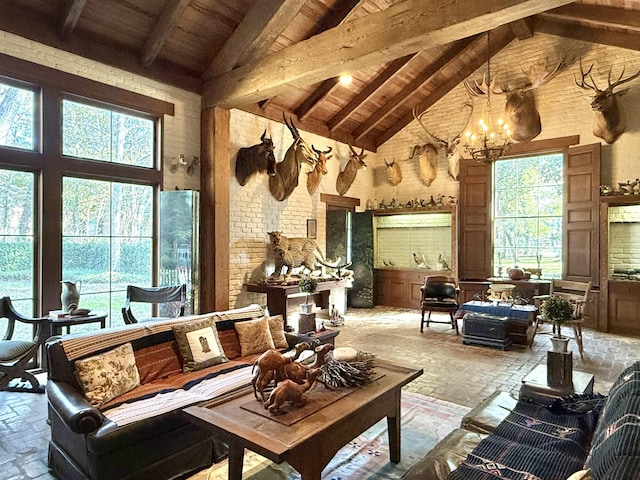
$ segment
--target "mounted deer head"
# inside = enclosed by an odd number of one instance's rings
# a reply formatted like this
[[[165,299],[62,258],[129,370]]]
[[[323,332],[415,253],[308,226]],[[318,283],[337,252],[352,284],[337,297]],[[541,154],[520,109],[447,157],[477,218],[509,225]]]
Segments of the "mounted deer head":
[[[402,178],[402,173],[399,164],[395,162],[395,159],[390,162],[392,163],[387,163],[385,158],[383,160],[386,166],[386,175],[388,180],[392,186],[396,186],[401,182]]]
[[[461,109],[468,107],[470,110],[465,125],[460,132],[454,135],[448,141],[435,135],[428,130],[422,120],[422,118],[425,114],[426,110],[419,115],[418,116],[415,107],[412,112],[414,117],[425,131],[429,137],[435,140],[439,146],[443,148],[448,162],[448,175],[457,182],[459,175],[459,162],[461,155],[461,153],[458,148],[462,134],[466,129],[470,121],[473,111],[473,104],[466,102]],[[415,153],[415,148],[410,158],[412,158]]]
[[[318,187],[323,175],[327,175],[328,171],[326,167],[326,161],[332,157],[332,155],[328,155],[332,150],[331,146],[325,151],[317,150],[313,144],[312,147],[317,156],[317,161],[314,169],[307,174],[307,189],[310,195],[314,194]]]
[[[274,145],[271,137],[266,138],[266,129],[260,138],[262,143],[248,147],[243,147],[239,149],[236,158],[235,171],[236,177],[240,185],[244,186],[253,175],[265,171],[270,177],[276,174],[276,162],[274,154]]]
[[[513,139],[519,142],[528,142],[540,134],[542,126],[540,116],[537,110],[533,90],[549,82],[568,67],[573,61],[566,62],[566,53],[551,70],[547,68],[547,61],[539,62],[532,65],[526,73],[528,80],[522,87],[510,87],[504,83],[498,90],[496,86],[497,76],[490,80],[489,86],[485,75],[481,84],[476,81],[472,84],[465,82],[465,87],[470,95],[475,97],[480,96],[486,97],[489,93],[499,95],[506,94],[505,115],[507,123]]]
[[[364,153],[364,147],[362,148],[360,154],[356,153],[350,143],[349,148],[351,152],[349,159],[343,171],[338,174],[336,181],[336,189],[339,195],[343,195],[348,191],[355,179],[358,169],[367,169],[367,166],[363,159],[368,155]]]
[[[624,133],[626,126],[626,116],[623,107],[618,103],[617,98],[625,93],[626,89],[614,93],[613,91],[616,87],[632,80],[640,75],[640,71],[624,79],[622,78],[625,70],[624,66],[618,79],[612,83],[611,81],[612,65],[608,73],[608,87],[604,90],[600,90],[597,86],[591,74],[593,63],[585,73],[580,58],[580,67],[581,79],[579,83],[574,74],[574,80],[577,86],[585,90],[593,90],[595,94],[591,102],[591,106],[594,113],[593,118],[593,134],[597,137],[602,138],[606,143],[610,144],[614,143],[621,134]],[[592,84],[586,83],[587,76]]]

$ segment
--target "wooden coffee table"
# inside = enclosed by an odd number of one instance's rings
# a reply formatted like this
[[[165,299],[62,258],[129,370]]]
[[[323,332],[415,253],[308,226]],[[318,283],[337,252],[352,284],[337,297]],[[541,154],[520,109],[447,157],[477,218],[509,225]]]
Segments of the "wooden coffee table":
[[[421,375],[424,371],[394,365],[384,361],[376,360],[376,380],[370,384],[354,391],[289,426],[264,416],[245,410],[241,406],[254,399],[252,390],[247,389],[234,398],[224,401],[213,401],[183,409],[189,420],[221,435],[229,445],[229,480],[240,480],[242,476],[244,449],[249,449],[276,463],[287,462],[301,474],[303,480],[320,480],[322,471],[339,449],[380,420],[386,417],[388,426],[390,461],[397,464],[400,460],[400,431],[401,425],[400,404],[402,387]],[[313,388],[324,388],[319,384]]]

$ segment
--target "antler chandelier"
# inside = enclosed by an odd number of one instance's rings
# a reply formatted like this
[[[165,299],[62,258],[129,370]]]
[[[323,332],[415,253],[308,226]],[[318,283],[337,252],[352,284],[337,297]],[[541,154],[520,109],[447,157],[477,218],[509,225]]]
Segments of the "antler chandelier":
[[[487,98],[486,113],[487,120],[481,117],[478,123],[478,130],[476,134],[470,131],[465,132],[466,142],[463,147],[475,160],[490,163],[502,157],[510,147],[512,143],[509,127],[500,117],[497,122],[498,127],[497,131],[492,131],[491,104],[491,91],[494,86],[491,79],[491,75],[490,60],[491,56],[490,41],[490,33],[488,30],[487,35],[488,50],[487,51],[487,73],[482,86],[476,84],[476,89],[484,92]]]

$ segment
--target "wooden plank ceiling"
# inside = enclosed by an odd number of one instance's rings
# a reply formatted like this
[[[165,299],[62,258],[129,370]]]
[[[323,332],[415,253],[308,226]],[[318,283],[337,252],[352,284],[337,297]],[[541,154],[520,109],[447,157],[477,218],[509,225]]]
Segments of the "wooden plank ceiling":
[[[281,122],[283,112],[294,117],[301,128],[335,140],[375,149],[412,121],[412,108],[427,109],[508,44],[543,33],[640,51],[640,2],[628,0],[457,0],[104,0],[6,0],[0,18],[0,29],[85,57],[202,94],[204,107],[216,105],[240,108]],[[345,86],[337,78],[347,72],[354,80]],[[486,31],[491,30],[491,52],[487,51]]]

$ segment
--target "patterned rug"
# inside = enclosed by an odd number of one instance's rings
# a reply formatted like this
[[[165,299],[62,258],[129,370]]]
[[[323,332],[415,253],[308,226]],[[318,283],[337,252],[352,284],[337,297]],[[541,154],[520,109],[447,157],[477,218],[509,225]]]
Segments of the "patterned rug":
[[[470,408],[409,392],[403,391],[401,403],[402,418],[401,423],[401,462],[397,464],[389,463],[388,440],[386,419],[379,422],[342,448],[336,455],[322,473],[322,478],[328,480],[352,480],[369,478],[382,479],[398,479],[428,451],[451,431],[459,426],[462,418]],[[298,480],[301,476],[286,463],[278,465],[246,449],[244,457],[243,479],[258,480]],[[188,480],[227,480],[227,464],[225,460],[193,476]]]

